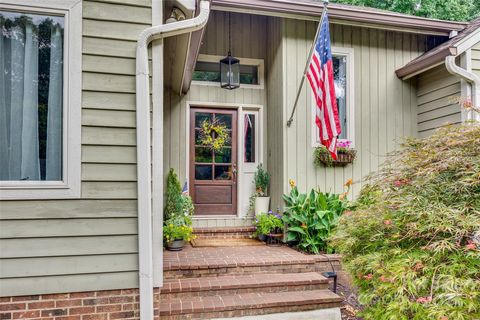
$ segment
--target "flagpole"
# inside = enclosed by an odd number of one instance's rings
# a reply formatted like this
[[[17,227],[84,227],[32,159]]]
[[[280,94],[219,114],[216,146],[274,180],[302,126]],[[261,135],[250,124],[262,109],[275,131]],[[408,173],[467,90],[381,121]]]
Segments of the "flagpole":
[[[298,102],[305,80],[306,76],[308,72],[309,66],[311,62],[312,56],[313,51],[322,25],[326,14],[328,9],[327,8],[329,1],[330,0],[323,0],[324,5],[323,8],[321,17],[320,22],[316,31],[315,37],[311,47],[306,65],[304,70],[299,89],[297,91],[294,106],[288,121],[287,122],[287,127],[291,126]]]

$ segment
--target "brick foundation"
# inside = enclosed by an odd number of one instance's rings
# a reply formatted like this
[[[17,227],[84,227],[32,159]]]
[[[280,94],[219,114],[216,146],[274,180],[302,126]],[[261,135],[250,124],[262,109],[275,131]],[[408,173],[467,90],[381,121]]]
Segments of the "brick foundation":
[[[20,319],[39,320],[101,320],[124,319],[139,319],[139,298],[138,289],[128,289],[124,290],[116,290],[55,294],[36,295],[12,297],[0,297],[0,320]],[[158,315],[159,293],[159,287],[154,290],[154,300],[156,307],[155,313],[156,315],[155,319],[159,319]]]

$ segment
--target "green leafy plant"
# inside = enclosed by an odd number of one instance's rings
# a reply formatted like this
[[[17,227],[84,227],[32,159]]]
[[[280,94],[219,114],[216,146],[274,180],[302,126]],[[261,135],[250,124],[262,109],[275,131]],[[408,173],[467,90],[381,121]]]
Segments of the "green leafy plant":
[[[300,193],[295,185],[292,180],[290,184],[292,188],[289,194],[282,195],[287,207],[282,219],[287,225],[287,241],[291,241],[298,242],[298,248],[304,251],[317,254],[322,251],[325,252],[329,251],[327,240],[333,229],[337,226],[339,218],[346,209],[346,201],[341,199],[345,198],[346,193],[340,195],[327,193],[323,193],[316,189],[312,189],[308,194]]]
[[[256,228],[256,235],[267,235],[273,233],[282,233],[284,226],[284,224],[280,215],[279,214],[275,214],[271,212],[265,213],[261,213],[256,215],[254,224]]]
[[[262,164],[259,164],[255,173],[254,178],[255,188],[257,196],[267,196],[268,194],[268,189],[270,181],[270,174],[263,168]]]
[[[200,127],[200,142],[202,145],[207,147],[213,151],[217,152],[221,150],[230,139],[228,130],[226,125],[216,119],[212,122],[208,120],[203,120]]]
[[[409,139],[404,142],[401,150],[389,156],[381,170],[370,178],[367,185],[362,189],[354,211],[343,215],[331,241],[341,254],[344,265],[351,274],[359,290],[359,300],[365,306],[362,315],[365,319],[398,320],[422,320],[426,319],[443,320],[467,320],[480,319],[480,127],[480,123],[468,123],[461,125],[443,127],[424,139]]]
[[[178,177],[173,168],[172,167],[169,171],[167,178],[166,203],[164,212],[165,220],[167,220],[178,214],[182,214],[183,210],[182,191]]]
[[[173,222],[168,222],[163,228],[164,237],[167,242],[178,240],[180,240],[191,241],[194,237],[195,236],[191,233],[193,232],[193,228],[191,226],[181,225],[174,224]]]

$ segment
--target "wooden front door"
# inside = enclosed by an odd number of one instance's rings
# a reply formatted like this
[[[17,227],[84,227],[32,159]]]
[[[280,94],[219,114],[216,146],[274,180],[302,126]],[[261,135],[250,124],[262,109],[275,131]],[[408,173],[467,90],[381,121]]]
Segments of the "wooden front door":
[[[196,215],[235,215],[237,204],[237,178],[236,174],[237,144],[237,110],[219,109],[192,108],[190,115],[190,158],[189,162],[190,170],[190,194],[194,203]],[[225,125],[228,128],[229,138],[223,147],[219,151],[214,151],[200,143],[201,125],[204,121],[217,122]]]

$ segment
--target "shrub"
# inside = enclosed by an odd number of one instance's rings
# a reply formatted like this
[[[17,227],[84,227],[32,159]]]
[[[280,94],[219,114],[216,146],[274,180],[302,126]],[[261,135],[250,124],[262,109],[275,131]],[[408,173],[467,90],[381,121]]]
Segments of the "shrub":
[[[287,207],[282,219],[287,225],[287,241],[291,241],[298,242],[298,248],[307,252],[316,254],[321,251],[325,252],[329,251],[327,244],[327,240],[333,229],[338,223],[338,219],[346,207],[346,202],[340,199],[345,197],[346,193],[339,195],[327,193],[323,193],[316,189],[312,189],[309,194],[300,193],[292,181],[291,184],[292,188],[290,194],[282,196],[285,202]]]
[[[183,210],[182,191],[178,177],[173,168],[169,169],[167,180],[166,203],[164,212],[165,220],[167,220],[178,214],[182,214]]]
[[[268,189],[270,181],[270,174],[263,168],[262,164],[259,164],[256,171],[254,176],[254,180],[256,191],[257,196],[267,196],[268,194]]]
[[[269,213],[262,213],[257,215],[254,224],[256,228],[256,235],[267,235],[273,232],[280,232],[283,230],[284,226],[283,222],[279,214],[274,214],[270,211]]]
[[[467,123],[463,125],[441,128],[428,138],[406,140],[401,151],[391,155],[380,171],[369,179],[368,185],[363,188],[353,213],[344,215],[333,238],[333,242],[343,256],[343,261],[359,289],[359,298],[365,307],[362,315],[367,319],[398,320],[435,319],[447,320],[480,319],[480,255],[479,248],[480,216],[480,124]]]

